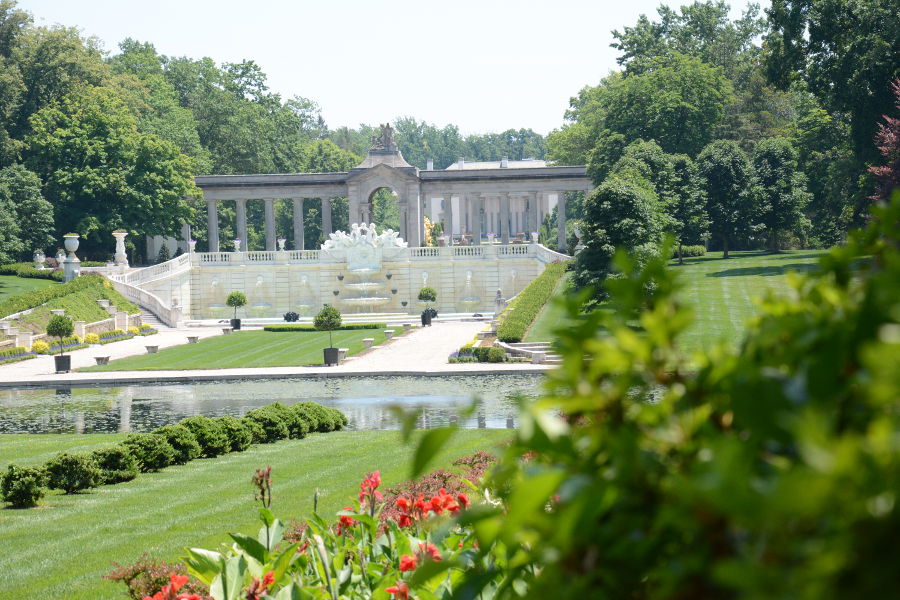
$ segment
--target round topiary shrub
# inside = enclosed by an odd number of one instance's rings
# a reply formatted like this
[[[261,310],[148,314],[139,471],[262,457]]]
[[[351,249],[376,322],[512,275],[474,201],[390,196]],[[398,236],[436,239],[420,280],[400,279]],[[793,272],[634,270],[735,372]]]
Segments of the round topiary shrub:
[[[332,332],[340,327],[342,323],[340,311],[336,308],[326,303],[321,310],[315,316],[313,322],[314,328],[318,331],[329,331],[329,347],[333,347]]]
[[[138,462],[141,472],[157,471],[172,464],[175,456],[175,451],[164,437],[149,433],[136,433],[128,436],[122,443],[134,456]]]
[[[84,338],[84,343],[91,345],[95,345],[100,343],[100,338],[98,334],[94,333],[87,333]]]
[[[316,403],[307,401],[299,403],[295,406],[301,407],[310,413],[315,416],[316,424],[314,431],[321,432],[326,432],[333,431],[337,426],[334,415],[325,407]]]
[[[230,447],[229,441],[221,425],[209,417],[201,416],[192,416],[184,419],[178,424],[187,428],[195,437],[201,449],[201,456],[209,458],[218,456],[229,451]]]
[[[16,508],[27,508],[35,506],[46,493],[46,474],[41,468],[21,467],[14,464],[9,464],[7,470],[0,479],[0,496],[4,501],[9,503]]]
[[[158,428],[152,431],[153,434],[163,436],[172,447],[175,453],[173,459],[172,464],[184,464],[200,456],[201,454],[201,447],[191,430],[181,425],[167,425]]]
[[[130,450],[126,446],[120,445],[96,450],[91,453],[101,472],[102,484],[113,484],[134,479],[140,471],[138,461]]]
[[[311,402],[302,402],[294,404],[290,407],[291,411],[295,414],[296,418],[303,420],[306,424],[309,432],[314,432],[318,431],[319,423],[319,413],[310,407]]]
[[[31,349],[32,352],[36,354],[49,354],[49,344],[40,340],[38,340],[33,342]]]
[[[289,437],[295,439],[302,439],[310,430],[308,423],[302,419],[290,408],[279,402],[274,402],[266,407],[269,410],[280,416],[284,421],[288,428]]]
[[[266,443],[266,432],[260,423],[256,420],[250,419],[245,416],[240,419],[241,422],[251,435],[252,443]]]
[[[57,455],[44,466],[47,474],[49,487],[64,490],[67,495],[86,489],[96,487],[102,483],[102,473],[94,457],[90,454],[72,454],[64,452]]]
[[[229,444],[229,450],[235,452],[240,452],[246,450],[251,444],[253,440],[253,435],[250,428],[247,425],[244,420],[230,415],[226,415],[212,419],[220,425],[228,440]]]
[[[74,330],[74,324],[68,317],[61,315],[53,315],[50,319],[47,326],[46,331],[49,336],[59,338],[59,343],[60,355],[63,355],[63,342],[64,338],[71,336]]]
[[[247,303],[247,299],[246,295],[242,292],[238,291],[232,291],[228,296],[226,300],[227,306],[234,308],[234,319],[237,319],[237,309],[246,305]]]
[[[267,406],[248,411],[244,418],[254,422],[262,429],[262,437],[259,439],[260,443],[272,443],[282,439],[288,438],[290,434],[287,422],[282,414],[276,411],[271,410],[271,407]]]

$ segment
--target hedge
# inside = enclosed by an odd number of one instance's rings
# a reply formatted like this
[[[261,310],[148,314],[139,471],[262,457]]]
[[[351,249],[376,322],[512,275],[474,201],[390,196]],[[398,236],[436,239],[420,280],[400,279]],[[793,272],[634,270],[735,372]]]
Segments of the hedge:
[[[99,333],[99,344],[101,345],[133,338],[135,334],[119,329],[115,329],[110,331]]]
[[[686,245],[682,247],[682,257],[686,258],[689,257],[698,257],[706,255],[706,248],[702,245]],[[672,254],[671,258],[676,259],[678,258],[678,249],[677,246],[672,249]]]
[[[277,324],[275,325],[267,325],[262,328],[266,331],[277,332],[313,332],[317,331],[313,325],[301,324]],[[344,324],[334,330],[371,330],[386,329],[386,323],[351,323],[349,324]]]
[[[62,350],[66,352],[83,348],[88,347],[79,336],[73,335],[62,339]],[[47,339],[53,341],[47,342],[48,346],[47,354],[60,354],[60,340],[57,338],[52,338],[48,337]]]
[[[8,264],[0,265],[0,275],[12,275],[24,278],[47,279],[61,282],[64,277],[64,272],[62,269],[56,270],[47,268],[42,270],[36,269],[33,263],[12,263]]]
[[[0,365],[26,360],[35,357],[27,348],[21,346],[17,346],[9,349],[0,350]]]
[[[505,316],[497,331],[497,337],[500,341],[508,343],[516,343],[521,341],[527,331],[551,296],[559,280],[565,272],[567,263],[552,263],[547,265],[543,273],[526,286],[510,303]]]

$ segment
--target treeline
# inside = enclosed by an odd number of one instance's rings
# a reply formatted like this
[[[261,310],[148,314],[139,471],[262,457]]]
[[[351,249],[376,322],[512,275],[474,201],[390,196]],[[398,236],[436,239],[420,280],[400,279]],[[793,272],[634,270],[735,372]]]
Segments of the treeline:
[[[192,179],[196,174],[218,174],[344,171],[358,164],[369,145],[374,126],[329,130],[315,101],[298,96],[285,99],[269,90],[266,75],[253,60],[218,64],[210,58],[171,57],[159,54],[151,43],[125,39],[113,54],[103,52],[97,39],[82,37],[76,28],[36,26],[32,16],[10,0],[0,0],[0,231],[0,264],[29,259],[37,248],[53,254],[62,235],[73,231],[82,235],[81,256],[108,259],[113,229],[127,229],[132,262],[155,258],[143,256],[143,235],[180,235],[182,221],[191,222],[198,249],[206,249],[205,212]],[[542,137],[529,129],[495,134],[462,136],[454,124],[441,128],[407,117],[395,120],[398,143],[410,162],[423,169],[430,157],[440,169],[464,156],[467,160],[498,160],[501,156],[542,158],[546,148]],[[249,247],[263,245],[263,208],[259,202],[248,204]],[[308,239],[312,245],[320,240],[316,202],[308,202]],[[289,203],[278,203],[278,232],[292,240]],[[223,204],[220,215],[223,240],[233,234],[234,210]],[[337,203],[335,223],[346,221],[346,208]]]

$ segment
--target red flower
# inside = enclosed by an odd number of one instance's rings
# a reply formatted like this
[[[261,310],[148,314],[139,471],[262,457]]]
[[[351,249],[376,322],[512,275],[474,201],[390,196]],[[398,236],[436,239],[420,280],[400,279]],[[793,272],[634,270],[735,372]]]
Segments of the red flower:
[[[376,471],[367,475],[360,484],[359,500],[363,505],[368,500],[373,503],[376,500],[381,501],[383,498],[382,494],[377,489],[381,483],[380,471]]]
[[[402,514],[398,517],[397,521],[399,528],[403,528],[411,526],[412,522],[410,515],[406,514]]]
[[[249,587],[246,590],[245,600],[261,600],[266,594],[269,586],[274,583],[274,571],[270,571],[266,573],[261,581],[258,578],[254,577]]]
[[[347,515],[339,515],[339,521],[337,527],[336,533],[339,535],[343,534],[345,530],[350,528],[356,524],[356,520]],[[352,511],[354,508],[345,505],[344,510],[347,511]]]
[[[432,561],[439,562],[442,558],[442,556],[435,545],[431,543],[423,543],[419,543],[420,554],[429,556]]]
[[[469,499],[467,495],[464,493],[459,493],[457,497],[457,498],[459,502],[463,507],[464,508],[469,508],[470,504],[471,504]]]
[[[174,573],[170,575],[170,583],[172,592],[177,592],[189,579],[189,577],[185,575],[178,575]]]
[[[401,556],[400,561],[399,568],[401,572],[404,572],[416,569],[418,565],[417,564],[417,558],[411,555],[405,554]]]
[[[388,587],[384,590],[389,594],[396,596],[397,600],[409,600],[409,587],[405,582],[401,581],[397,581],[397,585],[395,586]]]
[[[410,500],[402,496],[396,499],[396,506],[405,512],[409,512],[408,511],[411,505]]]
[[[194,594],[181,594],[176,596],[177,591],[189,580],[189,576],[179,575],[174,573],[170,575],[170,584],[166,585],[158,592],[152,596],[144,596],[142,600],[201,600],[200,597]]]

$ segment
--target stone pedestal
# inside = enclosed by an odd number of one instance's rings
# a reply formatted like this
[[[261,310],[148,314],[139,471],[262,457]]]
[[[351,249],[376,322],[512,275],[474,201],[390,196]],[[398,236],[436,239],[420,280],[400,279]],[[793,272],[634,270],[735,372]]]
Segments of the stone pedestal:
[[[128,267],[128,263],[125,245],[124,242],[127,232],[121,231],[114,231],[113,235],[116,240],[115,254],[114,255],[116,266]]]
[[[124,311],[115,312],[114,319],[115,317],[115,328],[127,331],[128,327],[128,313]]]

